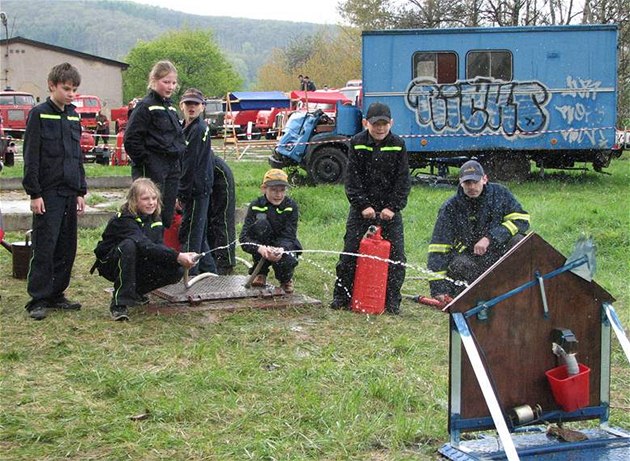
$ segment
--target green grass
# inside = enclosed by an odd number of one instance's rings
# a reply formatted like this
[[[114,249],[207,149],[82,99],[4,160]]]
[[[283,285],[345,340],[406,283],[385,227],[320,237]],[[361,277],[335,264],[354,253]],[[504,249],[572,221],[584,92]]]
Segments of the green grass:
[[[0,399],[0,447],[3,459],[150,460],[385,460],[436,459],[436,449],[448,440],[448,316],[405,301],[402,316],[368,317],[329,310],[336,255],[307,253],[298,267],[295,278],[297,291],[321,300],[325,305],[277,310],[253,310],[228,313],[202,312],[160,317],[134,310],[129,323],[113,323],[108,316],[108,282],[87,272],[93,261],[92,251],[103,229],[80,231],[80,245],[69,296],[84,303],[81,312],[54,313],[41,323],[30,320],[22,309],[28,299],[24,281],[11,278],[11,255],[0,249],[1,302]],[[592,234],[598,246],[596,281],[616,297],[615,307],[626,327],[630,324],[628,279],[630,246],[630,158],[627,154],[610,167],[611,176],[577,172],[548,174],[546,178],[509,186],[533,217],[533,230],[567,256],[580,234]],[[290,193],[302,207],[299,235],[305,249],[341,251],[347,205],[342,186],[295,187]],[[454,189],[415,186],[404,214],[407,255],[411,267],[403,291],[410,294],[428,294],[425,276],[426,250],[439,205]],[[612,341],[611,424],[630,430],[630,373],[627,361],[614,337]],[[241,207],[257,196],[266,164],[231,161],[237,181],[237,203]],[[10,232],[5,240],[18,241],[22,235]],[[146,420],[130,419],[146,413]]]

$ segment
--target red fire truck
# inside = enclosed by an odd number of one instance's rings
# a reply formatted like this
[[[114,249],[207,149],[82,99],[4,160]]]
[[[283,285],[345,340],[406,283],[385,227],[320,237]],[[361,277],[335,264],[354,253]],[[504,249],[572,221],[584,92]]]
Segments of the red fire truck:
[[[10,88],[0,91],[0,114],[4,123],[5,134],[17,138],[22,138],[26,125],[26,121],[29,113],[36,103],[34,96],[28,92],[15,91]]]

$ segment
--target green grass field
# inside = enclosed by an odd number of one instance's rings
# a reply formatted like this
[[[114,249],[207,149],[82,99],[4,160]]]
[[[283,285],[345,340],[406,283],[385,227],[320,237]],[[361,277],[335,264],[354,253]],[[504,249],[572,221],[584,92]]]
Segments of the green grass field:
[[[295,274],[296,290],[322,301],[322,305],[273,310],[243,310],[229,313],[201,312],[162,317],[132,310],[131,322],[120,323],[109,320],[107,281],[87,272],[94,261],[92,251],[103,229],[80,231],[79,249],[68,296],[84,303],[81,312],[53,313],[41,323],[29,319],[23,308],[28,299],[24,281],[11,278],[11,255],[1,249],[0,458],[10,460],[382,460],[437,459],[436,449],[448,440],[448,316],[405,300],[402,316],[366,316],[330,310],[336,254],[306,253]],[[617,299],[615,307],[627,329],[630,324],[630,256],[630,157],[627,153],[607,170],[611,175],[575,172],[554,172],[521,184],[508,184],[532,217],[532,229],[559,251],[568,256],[580,235],[593,235],[598,248],[596,281]],[[295,187],[290,193],[302,207],[299,236],[306,249],[340,251],[348,205],[341,186]],[[455,190],[415,185],[404,213],[407,256],[410,265],[403,291],[407,294],[429,294],[425,268],[427,246],[439,206]],[[611,425],[630,430],[630,366],[616,339],[612,338]],[[244,206],[259,194],[259,184],[266,167],[264,163],[231,162],[237,182],[238,206]],[[10,233],[5,240],[18,241],[22,234]],[[239,265],[239,273],[246,273],[245,265]]]

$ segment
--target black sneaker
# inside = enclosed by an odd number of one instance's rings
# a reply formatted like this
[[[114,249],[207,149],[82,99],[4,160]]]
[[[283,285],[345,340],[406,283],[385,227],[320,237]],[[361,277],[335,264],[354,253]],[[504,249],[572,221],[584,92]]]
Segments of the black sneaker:
[[[113,320],[118,321],[128,321],[129,317],[128,313],[127,306],[121,305],[115,305],[117,306],[112,306],[110,309],[111,315]]]
[[[387,314],[394,315],[399,315],[402,313],[402,309],[398,306],[393,307],[387,306],[385,311],[386,311]]]
[[[49,308],[53,309],[64,310],[80,310],[82,306],[81,303],[75,302],[69,300],[64,296],[52,299],[49,303]]]
[[[28,311],[28,315],[30,315],[33,320],[44,320],[48,314],[46,310],[48,304],[44,301],[37,301],[32,304],[26,308]]]
[[[331,309],[338,310],[347,310],[349,309],[348,304],[350,303],[346,300],[339,299],[335,297],[329,306]]]

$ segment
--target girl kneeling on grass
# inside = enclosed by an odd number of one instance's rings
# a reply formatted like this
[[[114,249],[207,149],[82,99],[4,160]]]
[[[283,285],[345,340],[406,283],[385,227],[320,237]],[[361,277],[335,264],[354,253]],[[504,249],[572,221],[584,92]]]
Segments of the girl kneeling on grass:
[[[155,289],[178,282],[183,277],[183,268],[190,268],[196,264],[197,253],[179,253],[163,244],[164,227],[160,220],[161,210],[161,195],[156,185],[149,178],[139,178],[133,182],[127,194],[126,201],[116,215],[110,219],[94,251],[97,259],[91,272],[96,268],[101,276],[114,283],[114,289],[110,309],[113,320],[128,320],[128,307],[145,303],[149,300],[145,295]]]

